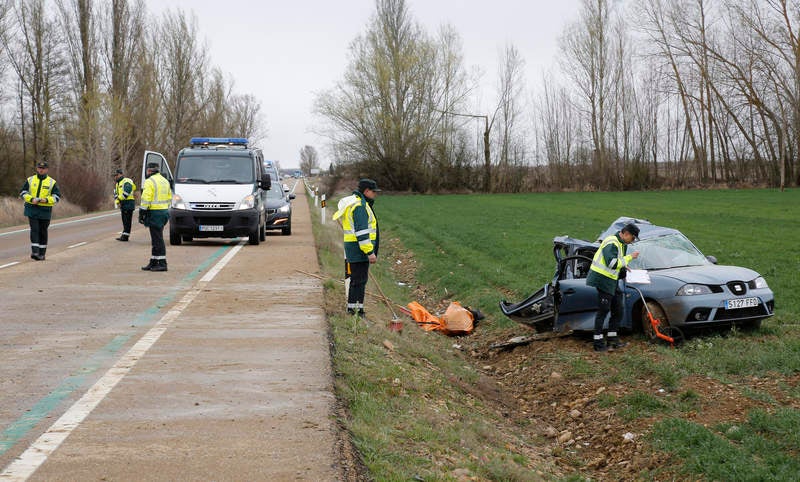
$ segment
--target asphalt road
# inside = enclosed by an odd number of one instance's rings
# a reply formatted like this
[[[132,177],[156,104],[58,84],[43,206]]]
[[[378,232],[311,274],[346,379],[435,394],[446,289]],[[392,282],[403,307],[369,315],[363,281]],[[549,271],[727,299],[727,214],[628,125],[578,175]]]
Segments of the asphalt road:
[[[130,243],[114,241],[122,226],[117,212],[60,221],[51,224],[46,262],[31,261],[27,227],[0,230],[0,431],[0,480],[340,480],[342,471],[337,460],[332,379],[320,281],[297,271],[318,272],[307,199],[301,193],[293,203],[293,235],[268,234],[266,242],[254,247],[241,240],[202,240],[180,246],[167,246],[169,272],[153,273],[139,270],[149,260],[149,239],[145,228],[135,223]]]

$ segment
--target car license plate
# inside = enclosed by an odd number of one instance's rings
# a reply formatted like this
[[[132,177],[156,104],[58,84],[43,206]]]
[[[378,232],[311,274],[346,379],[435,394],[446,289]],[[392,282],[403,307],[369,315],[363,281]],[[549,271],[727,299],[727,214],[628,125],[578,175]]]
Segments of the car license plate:
[[[199,227],[199,231],[223,231],[224,226],[220,225],[200,225]]]
[[[759,302],[758,298],[755,297],[734,299],[725,300],[725,309],[737,309],[741,308],[754,307],[758,306]]]

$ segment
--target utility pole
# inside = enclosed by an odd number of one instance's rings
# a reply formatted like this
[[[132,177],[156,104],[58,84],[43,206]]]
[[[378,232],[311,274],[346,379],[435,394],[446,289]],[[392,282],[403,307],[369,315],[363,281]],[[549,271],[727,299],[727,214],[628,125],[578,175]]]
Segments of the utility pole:
[[[490,191],[491,183],[491,169],[490,146],[490,132],[489,115],[480,115],[457,113],[447,111],[435,110],[438,112],[448,115],[473,118],[480,118],[484,119],[485,127],[483,135],[484,151],[484,176],[483,191],[488,193]]]

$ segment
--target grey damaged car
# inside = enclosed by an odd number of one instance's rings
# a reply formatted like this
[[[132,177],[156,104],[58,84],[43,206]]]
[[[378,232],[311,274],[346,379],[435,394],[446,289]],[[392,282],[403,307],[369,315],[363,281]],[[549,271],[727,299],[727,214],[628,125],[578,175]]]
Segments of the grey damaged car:
[[[636,331],[641,330],[653,340],[657,336],[648,320],[647,309],[658,320],[662,328],[672,329],[673,334],[704,327],[736,325],[747,328],[758,328],[762,320],[773,315],[774,296],[765,279],[758,272],[742,267],[717,265],[714,256],[704,256],[696,246],[678,230],[655,225],[646,220],[626,217],[620,217],[593,242],[562,236],[553,239],[556,273],[551,281],[532,295],[518,303],[500,301],[500,307],[505,315],[518,322],[535,328],[537,332],[574,330],[579,331],[593,331],[597,305],[596,289],[585,284],[594,254],[605,237],[617,232],[626,224],[633,222],[640,228],[639,240],[629,246],[628,251],[640,250],[640,256],[629,264],[631,269],[646,270],[650,283],[631,283],[619,281],[624,295],[625,309],[621,327]]]

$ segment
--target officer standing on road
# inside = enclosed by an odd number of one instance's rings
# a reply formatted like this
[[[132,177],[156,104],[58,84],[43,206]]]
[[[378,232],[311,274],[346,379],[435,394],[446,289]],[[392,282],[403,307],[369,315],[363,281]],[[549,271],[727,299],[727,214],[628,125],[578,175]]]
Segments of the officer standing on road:
[[[169,208],[172,197],[172,191],[168,180],[159,173],[159,163],[148,163],[146,167],[146,179],[143,184],[139,212],[139,222],[149,228],[151,240],[151,256],[149,264],[141,268],[142,270],[157,271],[167,271],[166,250],[163,235],[163,229],[169,219]]]
[[[29,218],[31,247],[32,251],[31,258],[35,260],[44,260],[48,241],[48,230],[52,215],[52,208],[60,199],[61,194],[55,180],[48,175],[49,167],[47,161],[39,161],[36,167],[37,173],[27,179],[19,195],[24,201],[24,215]]]
[[[627,344],[620,341],[617,333],[623,313],[623,294],[619,288],[618,279],[625,279],[628,264],[639,256],[638,250],[629,255],[626,254],[627,246],[636,240],[639,234],[639,229],[634,223],[626,224],[618,233],[607,237],[603,240],[592,261],[590,272],[587,277],[586,285],[596,287],[598,294],[599,307],[596,315],[594,329],[593,346],[595,351],[606,351],[610,348],[621,348]],[[603,326],[605,319],[609,312],[611,313],[608,328],[607,337],[608,345],[603,338]]]
[[[136,187],[133,181],[129,178],[125,177],[122,169],[116,169],[114,176],[115,183],[114,192],[114,197],[115,207],[119,207],[121,214],[123,229],[120,235],[116,240],[121,241],[128,241],[130,236],[133,212],[135,208],[134,192]]]
[[[344,232],[344,244],[346,267],[346,275],[349,275],[350,282],[347,298],[347,313],[365,317],[364,306],[365,289],[368,278],[369,266],[377,261],[377,256],[379,245],[379,232],[377,219],[372,208],[379,189],[376,182],[371,179],[361,179],[358,184],[358,188],[352,195],[342,199],[338,205],[339,210],[334,214],[333,219],[342,218],[342,225]]]

